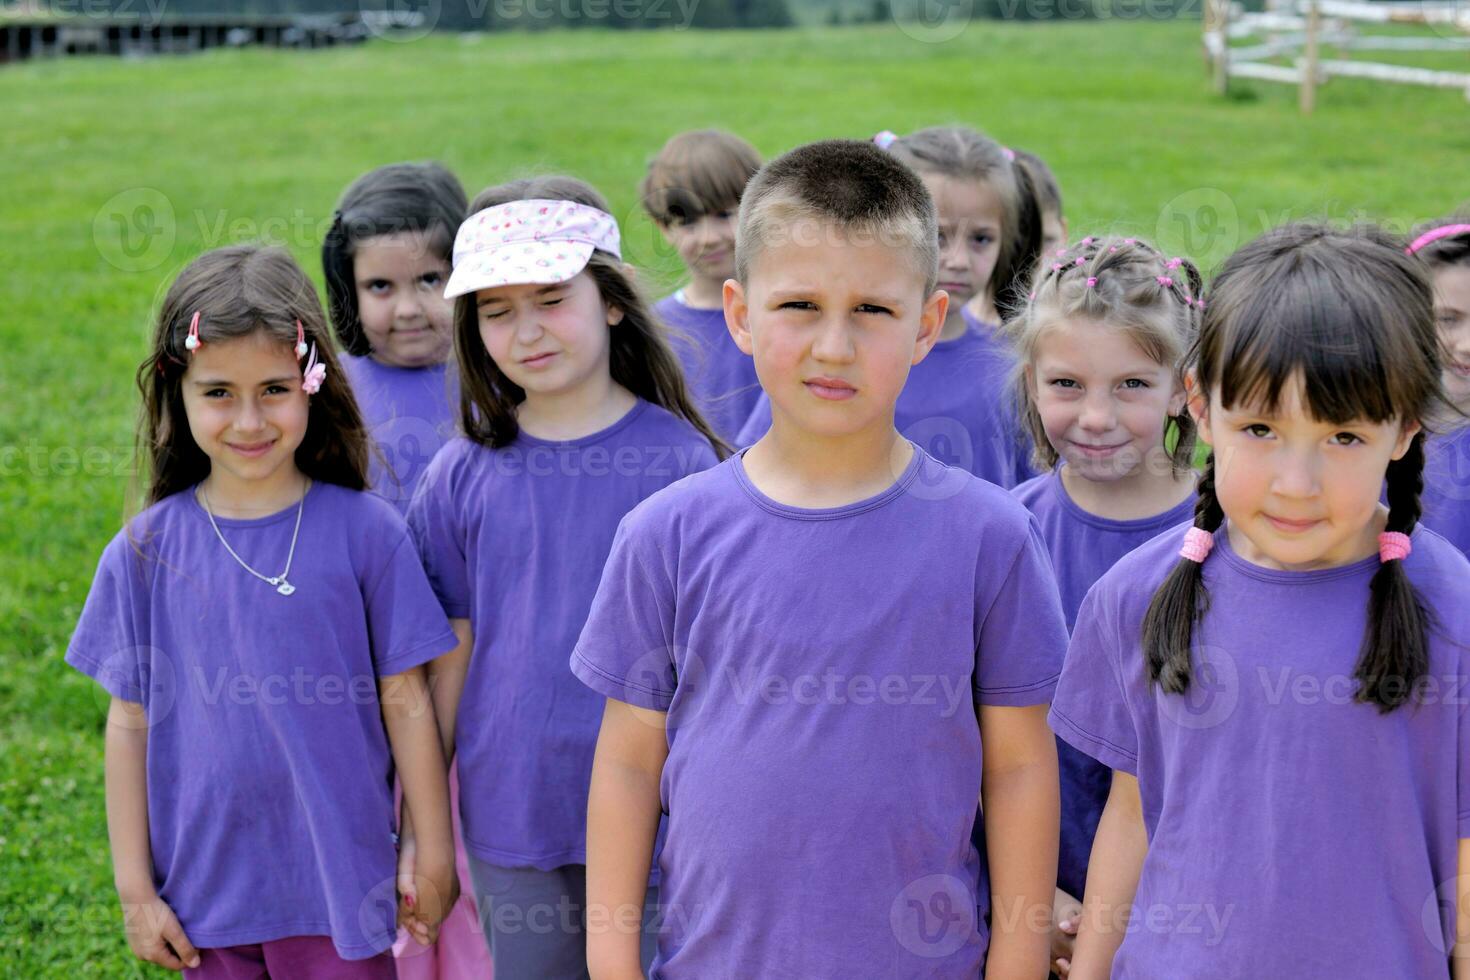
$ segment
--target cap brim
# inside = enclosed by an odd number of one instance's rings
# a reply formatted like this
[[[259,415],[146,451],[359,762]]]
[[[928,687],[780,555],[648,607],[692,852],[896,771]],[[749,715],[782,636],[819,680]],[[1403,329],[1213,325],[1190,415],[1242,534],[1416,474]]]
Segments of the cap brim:
[[[503,245],[467,256],[455,266],[444,291],[445,298],[449,299],[497,286],[529,284],[555,284],[571,279],[585,268],[595,247],[590,243],[558,241],[533,241]]]

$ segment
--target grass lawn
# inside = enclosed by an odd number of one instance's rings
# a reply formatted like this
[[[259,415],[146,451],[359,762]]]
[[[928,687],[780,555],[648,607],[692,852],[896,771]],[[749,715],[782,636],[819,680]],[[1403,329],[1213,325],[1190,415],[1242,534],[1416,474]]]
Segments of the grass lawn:
[[[978,125],[1007,143],[1040,152],[1059,173],[1074,235],[1105,230],[1144,234],[1214,265],[1235,245],[1288,217],[1375,218],[1404,227],[1470,199],[1470,107],[1460,93],[1337,80],[1322,90],[1314,117],[1297,116],[1294,89],[1260,84],[1222,100],[1210,92],[1194,22],[975,23],[949,43],[925,43],[891,26],[773,33],[558,33],[452,37],[307,53],[247,49],[141,61],[94,58],[0,67],[0,99],[8,119],[0,170],[0,235],[6,243],[0,294],[0,636],[0,740],[0,974],[10,976],[141,975],[122,938],[107,849],[102,780],[103,694],[60,659],[101,550],[125,515],[135,397],[130,377],[144,350],[150,316],[170,277],[204,248],[259,237],[287,244],[320,283],[318,245],[341,189],[360,172],[393,160],[437,158],[457,170],[469,191],[529,170],[564,169],[598,184],[624,220],[629,259],[648,268],[658,290],[670,286],[678,265],[637,210],[636,185],[646,160],[673,131],[714,124],[742,133],[768,155],[817,137],[858,136],[954,121]]]

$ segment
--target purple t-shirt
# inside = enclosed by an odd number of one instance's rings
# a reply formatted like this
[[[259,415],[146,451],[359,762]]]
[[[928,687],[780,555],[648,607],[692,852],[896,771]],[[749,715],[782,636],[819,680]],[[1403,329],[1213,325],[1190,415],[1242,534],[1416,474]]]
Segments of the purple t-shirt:
[[[1192,521],[1195,499],[1193,495],[1166,512],[1145,519],[1113,520],[1090,514],[1070,498],[1061,480],[1059,468],[1019,485],[1012,492],[1035,516],[1057,577],[1064,614],[1070,631],[1087,590],[1120,558],[1169,528]],[[1061,831],[1058,877],[1059,886],[1080,900],[1083,894],[1089,857],[1098,822],[1110,788],[1112,769],[1058,739],[1058,751],[1061,786]]]
[[[1418,527],[1405,569],[1439,623],[1431,636],[1429,674],[1422,698],[1387,714],[1351,699],[1376,556],[1346,566],[1306,572],[1272,571],[1234,554],[1223,528],[1203,569],[1211,603],[1196,631],[1194,684],[1185,696],[1150,688],[1139,640],[1142,620],[1156,589],[1174,564],[1186,529],[1180,526],[1128,554],[1100,579],[1082,605],[1050,716],[1056,733],[1110,767],[1137,776],[1150,843],[1136,895],[1134,919],[1113,964],[1113,978],[1344,977],[1446,978],[1455,911],[1453,887],[1459,838],[1470,837],[1470,719],[1467,715],[1467,642],[1470,638],[1470,562],[1435,532]]]
[[[1421,498],[1423,524],[1443,536],[1463,552],[1470,556],[1470,426],[1427,440],[1424,488]]]
[[[604,701],[576,681],[566,664],[590,605],[619,520],[639,502],[679,478],[716,464],[714,450],[692,425],[660,407],[641,400],[614,425],[580,439],[552,443],[523,433],[510,445],[493,450],[461,437],[449,442],[430,465],[408,515],[424,564],[447,615],[471,620],[474,643],[457,717],[456,742],[463,838],[469,853],[497,866],[548,869],[585,861],[586,812],[591,766]]]
[[[1008,380],[1015,359],[992,325],[982,323],[965,313],[967,329],[961,336],[937,343],[920,363],[913,366],[895,407],[896,428],[938,460],[961,469],[1008,489],[1034,475],[1029,461],[1031,446],[1014,416]],[[772,419],[770,400],[763,391],[735,441],[741,448],[755,443],[769,430]]]
[[[700,309],[689,307],[677,293],[660,300],[655,307],[656,314],[675,331],[669,334],[670,342],[681,363],[691,391],[702,414],[717,434],[731,443],[762,393],[752,359],[738,348],[729,334],[722,309]]]
[[[372,491],[393,503],[403,514],[432,457],[455,433],[458,394],[453,375],[445,364],[419,368],[404,368],[385,365],[368,356],[360,357],[344,354],[339,358],[353,389],[360,410],[378,451],[369,455],[369,480]]]
[[[669,825],[661,856],[663,924],[652,975],[659,978],[755,976],[977,977],[988,947],[988,885],[969,840],[981,785],[982,757],[975,705],[1043,705],[1050,697],[1066,637],[1050,563],[1030,515],[1003,491],[918,451],[892,487],[870,499],[830,509],[803,509],[777,503],[752,486],[738,455],[651,498],[624,519],[571,665],[579,678],[602,695],[667,714],[668,753],[660,787]]]
[[[307,493],[289,579],[296,592],[285,597],[238,565],[218,539],[191,487],[147,509],[108,544],[65,658],[116,697],[145,705],[147,717],[147,798],[155,885],[197,947],[211,948],[311,935],[330,936],[342,958],[363,959],[388,949],[394,941],[396,848],[390,747],[381,715],[377,679],[410,669],[450,650],[456,641],[430,587],[402,519],[387,503],[367,493],[316,482]],[[276,575],[285,563],[298,513],[296,506],[253,520],[215,519],[231,548],[262,574]]]

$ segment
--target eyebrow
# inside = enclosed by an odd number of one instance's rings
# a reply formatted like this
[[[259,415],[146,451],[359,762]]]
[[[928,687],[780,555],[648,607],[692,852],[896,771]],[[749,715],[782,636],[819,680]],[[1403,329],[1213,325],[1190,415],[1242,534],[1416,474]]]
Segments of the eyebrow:
[[[230,388],[235,387],[234,382],[222,379],[207,379],[193,382],[198,387],[204,388],[225,387]],[[273,378],[258,382],[255,386],[282,385],[294,380],[291,376]]]

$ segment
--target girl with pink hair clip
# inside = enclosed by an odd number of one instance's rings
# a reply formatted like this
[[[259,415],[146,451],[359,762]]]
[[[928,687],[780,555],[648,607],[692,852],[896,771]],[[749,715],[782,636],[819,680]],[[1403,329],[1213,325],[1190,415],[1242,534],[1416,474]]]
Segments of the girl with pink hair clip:
[[[1426,263],[1433,277],[1436,324],[1444,350],[1444,385],[1457,414],[1425,444],[1426,457],[1422,523],[1441,534],[1470,556],[1470,426],[1466,426],[1466,416],[1470,416],[1470,213],[1434,221],[1418,229],[1406,251]]]
[[[317,293],[285,251],[242,244],[205,253],[184,269],[163,299],[150,353],[136,374],[143,401],[138,443],[148,477],[147,506],[108,544],[66,655],[67,663],[98,681],[111,697],[106,728],[108,830],[128,941],[138,958],[199,978],[392,978],[396,924],[413,922],[430,940],[457,896],[445,769],[423,665],[454,645],[454,635],[433,594],[403,520],[389,504],[365,492],[365,429],[330,346]],[[417,880],[399,880],[392,785],[396,767],[417,821]]]
[[[1098,580],[1082,603],[1051,710],[1052,727],[1062,739],[1113,771],[1092,852],[1071,980],[1136,980],[1143,977],[1470,977],[1470,727],[1463,686],[1470,669],[1470,563],[1452,544],[1419,522],[1426,422],[1440,418],[1445,400],[1429,277],[1398,240],[1374,228],[1292,224],[1268,232],[1230,256],[1207,294],[1198,337],[1187,358],[1188,408],[1212,451],[1200,481],[1193,519],[1132,551]]]

